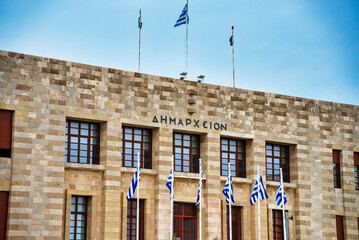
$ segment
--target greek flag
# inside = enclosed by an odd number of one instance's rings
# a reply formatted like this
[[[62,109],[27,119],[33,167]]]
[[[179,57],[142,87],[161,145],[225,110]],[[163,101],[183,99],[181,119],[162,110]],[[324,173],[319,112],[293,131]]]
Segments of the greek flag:
[[[234,42],[233,40],[233,36],[231,36],[229,40],[230,44],[230,46],[233,46]]]
[[[286,204],[287,200],[284,190],[283,186],[282,181],[280,181],[277,192],[276,197],[276,203],[279,207],[283,208],[282,192],[283,190],[284,205]]]
[[[200,167],[200,177],[198,187],[198,194],[196,204],[196,208],[199,204],[201,195],[202,181],[203,176],[202,165]]]
[[[136,187],[137,189],[137,184],[140,180],[140,164],[138,164],[132,180],[131,182],[127,196],[127,199],[131,199],[131,198],[135,197]],[[137,180],[137,172],[139,177]]]
[[[268,196],[264,187],[262,180],[262,176],[260,174],[255,183],[255,185],[251,195],[250,200],[251,205],[252,205],[258,200],[263,200],[268,198]]]
[[[141,29],[142,29],[142,21],[141,12],[141,8],[139,11],[138,25],[138,28]]]
[[[170,193],[170,199],[172,199],[172,188],[173,190],[172,182],[173,182],[172,180],[174,176],[173,175],[173,169],[171,169],[170,174],[166,183],[166,185],[169,189]]]
[[[187,24],[189,23],[188,10],[188,5],[186,4],[176,23],[174,26],[175,27],[179,26],[183,24]]]
[[[233,192],[232,177],[229,175],[226,182],[225,187],[224,185],[223,193],[226,197],[226,201],[229,205],[230,201],[231,203],[235,203],[235,201],[234,197]]]

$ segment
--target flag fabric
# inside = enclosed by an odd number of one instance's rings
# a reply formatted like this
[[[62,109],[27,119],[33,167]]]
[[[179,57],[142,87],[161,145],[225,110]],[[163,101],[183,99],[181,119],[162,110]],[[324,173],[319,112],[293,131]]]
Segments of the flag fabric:
[[[183,24],[188,24],[189,22],[188,9],[188,5],[186,4],[175,25],[173,26],[175,27],[179,26]]]
[[[287,199],[284,191],[282,181],[280,181],[277,192],[276,197],[276,203],[279,207],[283,208],[282,192],[283,189],[284,206],[287,202]]]
[[[260,174],[255,183],[255,185],[251,195],[250,200],[251,205],[252,205],[258,200],[263,200],[268,198],[268,196],[264,187],[262,180],[262,176]]]
[[[233,46],[234,45],[233,36],[231,36],[229,40],[230,44],[230,46]]]
[[[172,199],[172,188],[173,190],[172,182],[173,182],[172,180],[174,176],[173,175],[173,169],[171,169],[170,174],[166,183],[166,185],[169,189],[170,193],[170,199]]]
[[[235,203],[235,201],[234,197],[233,192],[232,177],[229,175],[226,182],[225,187],[224,185],[223,193],[226,197],[226,201],[228,204],[231,203]]]
[[[202,164],[200,167],[200,177],[198,187],[198,192],[196,204],[196,208],[199,204],[201,195],[200,192],[201,194],[202,183],[203,173],[202,168]]]
[[[132,180],[131,182],[127,196],[127,199],[131,199],[131,198],[135,197],[136,187],[137,189],[137,184],[140,180],[140,164],[138,164]],[[138,178],[139,178],[137,182],[137,176],[138,174]]]
[[[142,23],[141,10],[139,10],[139,14],[138,23],[138,28],[141,29],[142,29]]]

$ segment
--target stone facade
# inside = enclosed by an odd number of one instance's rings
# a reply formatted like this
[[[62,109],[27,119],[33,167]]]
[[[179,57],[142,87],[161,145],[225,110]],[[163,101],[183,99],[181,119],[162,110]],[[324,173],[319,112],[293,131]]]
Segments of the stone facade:
[[[251,206],[249,202],[259,164],[270,199],[261,202],[261,227],[262,239],[273,239],[272,209],[277,209],[275,198],[278,182],[266,181],[265,147],[267,142],[289,145],[290,153],[290,183],[284,184],[288,201],[286,208],[295,220],[289,221],[290,239],[336,239],[336,215],[343,215],[346,239],[358,239],[359,193],[354,186],[354,164],[353,153],[359,151],[359,106],[308,99],[213,85],[94,66],[4,51],[0,51],[0,109],[13,110],[12,158],[0,158],[0,191],[10,191],[7,239],[69,239],[71,195],[91,196],[87,232],[88,239],[126,239],[127,191],[135,169],[121,166],[121,129],[125,125],[151,128],[153,132],[152,153],[152,169],[143,169],[141,173],[141,198],[145,200],[145,239],[168,239],[169,231],[170,202],[168,190],[165,185],[171,166],[173,131],[201,134],[201,155],[204,171],[202,220],[203,224],[203,239],[211,240],[215,237],[227,239],[226,205],[222,190],[226,180],[226,176],[220,176],[220,137],[228,137],[246,140],[246,178],[233,178],[236,203],[234,205],[243,207],[242,218],[243,239],[257,239],[257,205]],[[101,126],[100,165],[65,163],[64,159],[66,118],[99,122]],[[175,172],[175,202],[196,202],[199,174]],[[341,150],[341,189],[334,189],[333,184],[332,149]],[[170,123],[169,117],[192,120],[188,126]],[[226,124],[226,129],[215,130],[214,123]],[[200,120],[202,125],[194,126],[194,120]],[[154,115],[158,117],[158,122],[153,122]]]

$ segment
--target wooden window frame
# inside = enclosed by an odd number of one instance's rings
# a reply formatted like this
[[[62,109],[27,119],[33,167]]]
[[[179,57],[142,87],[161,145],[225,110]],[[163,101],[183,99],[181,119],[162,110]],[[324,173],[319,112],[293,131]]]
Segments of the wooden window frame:
[[[242,217],[243,207],[241,206],[233,206],[232,204],[232,240],[242,240]],[[227,227],[227,239],[230,239],[229,223],[229,207],[227,204],[227,215],[226,213],[227,221],[226,219]],[[235,218],[237,217],[239,219],[237,223],[236,225],[235,223]]]
[[[8,210],[9,204],[9,192],[7,191],[0,191],[0,231],[0,239],[6,239],[7,233],[8,215],[8,214],[9,208]]]
[[[191,240],[196,240],[197,238],[197,209],[195,206],[195,204],[189,203],[184,203],[176,202],[174,207],[173,218],[173,222],[174,224],[173,229],[173,233],[176,233],[176,228],[177,228],[175,224],[175,217],[176,219],[181,221],[181,231],[180,236],[176,236],[179,237],[181,237],[181,239],[186,239],[184,238],[185,234],[184,223],[185,219],[194,219],[195,225],[194,230],[195,238],[191,238]],[[191,215],[187,214],[186,213],[186,206],[192,208],[192,212],[195,213]],[[177,206],[181,206],[181,210],[179,214],[177,207]]]
[[[86,196],[82,196],[72,195],[71,198],[71,210],[70,217],[70,240],[77,240],[77,229],[79,228],[83,228],[85,229],[84,234],[84,238],[79,238],[82,239],[86,239],[87,235],[87,226],[88,206],[88,197]],[[80,205],[84,205],[85,207],[85,211],[78,211],[78,209]],[[85,204],[80,204],[79,201],[80,198],[84,199]],[[84,222],[84,226],[78,226],[79,221],[83,221]],[[79,215],[83,216],[84,220],[78,220],[78,216],[81,216]],[[75,219],[73,220],[71,220],[71,218],[73,214],[75,215]],[[72,206],[75,206],[75,211],[73,211]],[[71,226],[71,222],[74,222],[74,226]],[[74,231],[75,232],[71,233],[71,229],[74,229]],[[72,233],[74,235],[74,238],[71,238]],[[75,202],[72,201],[75,200]]]
[[[127,226],[126,231],[127,229],[126,238],[128,240],[134,240],[136,239],[136,235],[137,207],[137,199],[129,199],[127,203]],[[140,221],[139,238],[140,240],[144,240],[144,226],[145,226],[144,222],[144,218],[145,200],[144,199],[140,199]],[[134,230],[134,235],[133,233]]]
[[[283,145],[271,143],[266,143],[266,147],[265,151],[266,157],[266,180],[269,181],[275,181],[279,182],[280,180],[280,168],[282,168],[283,176],[283,181],[289,183],[290,181],[290,158],[289,153],[290,155],[290,150],[288,145]],[[275,152],[278,152],[277,148],[279,148],[279,152],[279,156],[275,156]],[[274,163],[277,158],[279,161],[278,163]],[[271,169],[273,174],[268,174]],[[287,160],[285,164],[283,164],[283,160]],[[269,150],[271,153],[271,155],[268,154]],[[288,156],[284,156],[285,153]],[[269,163],[268,160],[272,160]],[[267,167],[271,166],[271,168]]]
[[[71,120],[66,120],[66,130],[65,161],[70,163],[93,164],[99,164],[100,140],[100,124],[98,123],[81,121]],[[88,134],[82,134],[82,132],[85,132],[88,131]],[[72,133],[72,130],[79,132],[77,133]],[[88,128],[82,127],[88,125]],[[83,153],[86,153],[86,155],[82,156]],[[79,127],[75,127],[77,123]],[[77,137],[77,141],[72,141],[76,139]],[[86,139],[86,143],[80,141],[85,141]],[[72,161],[75,159],[77,161]],[[86,161],[83,160],[86,159]]]
[[[354,166],[355,182],[355,190],[359,190],[359,152],[354,152]]]
[[[1,127],[0,134],[0,157],[9,158],[11,158],[12,144],[12,129],[13,115],[13,111],[0,109],[0,129]]]
[[[140,152],[140,164],[142,168],[151,169],[152,167],[152,129],[142,128],[136,127],[122,126],[122,133],[121,156],[121,163],[123,167],[133,167],[133,168],[137,167],[137,152]],[[149,144],[148,149],[145,149],[145,144]],[[135,148],[135,145],[139,145],[139,148]],[[132,153],[125,153],[129,150]],[[131,158],[130,160],[126,159],[129,156]],[[139,136],[141,140],[136,140]],[[131,145],[131,147],[127,147],[127,145]],[[132,139],[128,139],[129,136]],[[140,132],[140,134],[137,133]],[[144,139],[149,139],[147,140]]]
[[[283,211],[281,210],[273,209],[272,212],[272,216],[273,234],[273,240],[279,240],[284,239],[284,232],[283,215]],[[278,228],[281,227],[281,233],[277,232],[277,228]],[[275,236],[278,234],[276,233],[281,234],[281,238],[280,236]],[[281,224],[278,223],[279,220]]]
[[[176,172],[184,172],[199,173],[199,169],[200,147],[200,135],[195,134],[191,134],[178,132],[174,132],[173,135],[173,143],[174,163],[174,167]],[[188,150],[189,160],[184,159],[184,150]],[[181,153],[176,153],[176,149],[181,149]],[[189,146],[185,146],[185,142],[189,141]],[[198,146],[196,147],[194,146],[194,142],[197,142]],[[197,155],[193,154],[194,150],[197,150]],[[188,166],[185,166],[184,162],[188,162]],[[175,143],[178,141],[182,141],[181,142],[180,144]],[[183,170],[188,167],[188,171]],[[189,135],[189,139],[184,139],[187,138]],[[179,139],[178,136],[182,136]]]
[[[340,165],[341,151],[339,150],[334,150],[334,148],[332,152],[333,162],[333,174],[334,188],[341,188],[341,170]]]
[[[231,176],[234,177],[246,178],[246,141],[244,140],[235,139],[227,138],[221,138],[220,141],[221,167],[221,176],[228,176],[228,158],[229,160],[231,154],[235,156],[234,163],[234,165],[231,160]],[[232,151],[230,143],[234,141],[235,143],[235,151]],[[225,162],[223,156],[224,154],[228,154]],[[243,150],[241,153],[238,148],[242,148]],[[225,149],[224,151],[224,146],[227,146],[227,152]],[[225,145],[224,142],[228,142]],[[239,159],[242,158],[242,160]]]
[[[339,215],[336,215],[336,228],[337,236],[337,240],[343,240],[345,239],[344,228],[344,217]]]

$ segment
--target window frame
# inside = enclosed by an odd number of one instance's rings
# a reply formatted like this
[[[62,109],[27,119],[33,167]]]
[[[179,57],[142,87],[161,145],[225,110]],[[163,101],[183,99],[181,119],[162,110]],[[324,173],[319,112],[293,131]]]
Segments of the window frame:
[[[359,190],[359,152],[354,152],[354,168],[355,186],[355,190]]]
[[[83,228],[85,229],[84,234],[84,238],[79,238],[82,239],[86,239],[87,235],[87,231],[88,209],[89,198],[88,196],[84,196],[72,195],[71,198],[70,220],[70,235],[69,239],[72,240],[77,240],[77,229],[79,228]],[[84,218],[83,223],[84,221],[84,226],[78,226],[78,219],[77,219],[79,215],[82,215]],[[78,209],[79,205],[85,205],[85,212],[79,212]],[[85,204],[79,204],[79,200],[80,198],[84,199]],[[74,213],[75,217],[75,220],[71,220],[71,218]],[[72,210],[72,206],[74,205],[75,207],[75,211]],[[74,226],[71,226],[71,222],[74,221]],[[74,233],[71,233],[71,229],[74,228]],[[74,238],[71,238],[71,234],[75,235],[74,236]],[[75,203],[73,205],[73,199],[75,199]],[[79,220],[79,221],[83,221],[81,220]]]
[[[267,143],[266,144],[265,151],[266,173],[266,180],[269,181],[274,181],[279,182],[280,180],[280,168],[282,168],[283,178],[283,182],[285,182],[289,183],[290,181],[290,146],[288,145],[284,145],[275,143],[271,143],[269,142]],[[273,174],[268,174],[268,169],[269,171],[268,165],[270,164],[271,165],[273,172]],[[279,156],[275,156],[274,152],[278,152],[275,148],[275,147],[279,147]],[[287,157],[286,159],[284,155],[283,157],[283,152],[286,152]],[[272,155],[268,155],[266,152],[271,151]],[[279,163],[275,163],[275,159],[279,159]],[[287,163],[283,165],[283,159],[285,159]],[[279,169],[275,169],[275,166],[278,166],[279,164]],[[268,163],[268,159],[271,159],[271,163]],[[279,174],[275,174],[275,170],[279,172],[277,173]],[[270,147],[271,145],[271,149],[267,149]]]
[[[137,168],[137,152],[139,151],[134,148],[135,144],[140,144],[140,164],[142,168],[148,169],[152,169],[152,140],[153,136],[152,129],[148,128],[137,127],[127,126],[122,126],[121,141],[121,166],[126,167]],[[126,160],[126,156],[131,156],[131,162],[130,166],[126,165],[126,162],[129,162],[129,160]],[[132,154],[126,154],[126,149],[131,149]],[[131,143],[131,148],[126,148],[126,143]],[[133,139],[126,139],[126,135],[131,135]],[[135,133],[136,130],[141,130],[141,135]],[[136,136],[141,136],[141,140],[135,140]],[[149,137],[149,142],[144,141],[145,137]],[[149,149],[145,149],[145,144],[149,144]],[[131,129],[131,133],[127,132],[126,133],[126,129]],[[149,134],[146,134],[147,130]],[[145,151],[149,151],[146,154]]]
[[[175,172],[197,173],[199,173],[199,160],[201,152],[200,150],[201,144],[201,137],[199,134],[195,134],[179,132],[173,132],[173,146],[174,166]],[[184,149],[188,149],[189,160],[184,159]],[[181,145],[177,145],[176,140],[181,141]],[[181,149],[181,153],[180,153],[176,153],[176,149]],[[193,150],[197,150],[197,155],[193,155]],[[189,141],[189,146],[185,146],[185,142]],[[199,143],[197,147],[193,146],[195,142]],[[189,162],[187,167],[185,166],[184,162]],[[176,135],[181,135],[181,138],[176,138]],[[189,169],[188,171],[184,171],[184,167]],[[190,139],[185,139],[185,136],[189,136]],[[181,158],[177,158],[179,154],[181,155]],[[180,167],[181,170],[177,170],[177,167]],[[180,165],[176,163],[180,162]],[[196,138],[198,139],[193,139]]]
[[[283,212],[282,210],[274,209],[272,211],[272,217],[273,235],[273,240],[279,240],[284,239],[284,231],[283,216]],[[281,233],[281,237],[276,237],[277,232],[277,228],[281,228],[282,232]],[[277,221],[275,220],[280,220],[281,224],[279,222],[277,225]],[[279,231],[278,233],[280,234]]]
[[[340,166],[341,154],[341,150],[332,149],[333,167],[333,176],[334,188],[336,188],[340,189],[341,187],[341,170]]]
[[[344,216],[338,215],[336,215],[336,231],[337,239],[339,240],[343,240],[345,239],[344,226]]]
[[[233,206],[233,204],[231,208],[232,214],[232,240],[242,240],[242,223],[243,217],[242,218],[243,208],[242,206]],[[227,230],[227,239],[230,239],[229,226],[229,207],[230,206],[226,205],[227,212],[226,216]],[[238,219],[237,223],[235,226],[235,221],[236,217]]]
[[[14,111],[2,109],[0,109],[0,124],[1,128],[0,135],[0,157],[9,158],[11,158],[12,152],[12,141],[13,135],[12,131],[13,125],[13,119]]]
[[[231,160],[231,177],[235,177],[246,178],[246,140],[236,139],[224,137],[221,137],[220,142],[220,155],[221,167],[220,172],[221,170],[221,176],[228,176],[228,160],[230,156],[230,154],[235,154],[235,175],[232,174],[233,172],[232,167],[233,165]],[[230,141],[235,141],[235,151],[231,151],[230,148]],[[223,144],[228,146],[228,151],[223,150],[222,145],[223,147],[222,142],[226,140],[228,144]],[[227,159],[227,163],[223,164],[223,154],[224,154],[227,153],[228,155]],[[239,147],[243,148],[243,152],[239,152]],[[239,159],[240,154],[242,156],[242,160]],[[223,165],[227,167],[227,169],[223,169]],[[226,171],[226,174],[223,173],[223,171]],[[241,165],[240,162],[244,162]],[[239,145],[242,144],[241,146]]]
[[[70,163],[91,164],[98,165],[100,161],[100,135],[101,127],[100,123],[83,121],[68,119],[66,121],[66,129],[65,152],[65,158],[66,162]],[[72,123],[77,123],[79,127],[72,127]],[[82,131],[88,131],[88,135],[82,135]],[[77,142],[72,142],[72,138],[77,138]],[[88,124],[88,128],[82,128],[82,125],[85,125]],[[72,130],[78,130],[78,134],[72,132]],[[86,156],[81,156],[82,152],[86,152]],[[84,139],[86,139],[86,143],[80,142]],[[81,162],[81,160],[86,158],[86,162]],[[76,162],[71,160],[76,157]],[[77,154],[72,154],[72,152],[77,152]],[[96,144],[92,144],[92,142],[96,142]],[[73,147],[76,145],[77,149]],[[93,134],[98,136],[92,136]],[[87,147],[85,148],[81,147]]]
[[[127,220],[126,235],[126,239],[130,240],[132,239],[136,240],[137,214],[137,199],[128,199],[127,206]],[[139,239],[142,240],[144,239],[144,234],[145,226],[144,222],[145,220],[144,215],[145,205],[145,201],[144,199],[140,199],[140,204],[139,202],[140,207],[139,212],[140,216],[139,228],[140,226],[139,233]],[[133,225],[132,221],[129,222],[129,218],[133,220],[134,220],[134,228],[135,229],[132,229]],[[133,236],[131,233],[134,230],[135,234]],[[128,234],[130,230],[130,236]],[[131,227],[130,228],[130,229],[127,228]]]
[[[181,235],[176,237],[181,237],[181,239],[184,239],[185,230],[184,223],[185,219],[194,219],[195,226],[194,229],[195,238],[193,239],[192,237],[191,240],[196,240],[197,238],[197,213],[197,209],[193,203],[188,203],[176,202],[175,204],[174,202],[173,219],[173,234],[176,233],[177,225],[176,227],[175,221],[175,217],[176,219],[181,221]],[[186,206],[188,206],[193,209],[191,210],[194,212],[194,216],[193,214],[191,215],[185,214],[186,210]],[[177,210],[177,206],[181,206],[181,214],[178,214]]]

